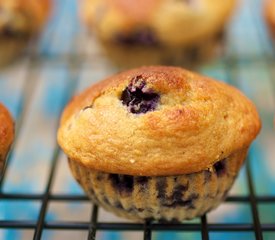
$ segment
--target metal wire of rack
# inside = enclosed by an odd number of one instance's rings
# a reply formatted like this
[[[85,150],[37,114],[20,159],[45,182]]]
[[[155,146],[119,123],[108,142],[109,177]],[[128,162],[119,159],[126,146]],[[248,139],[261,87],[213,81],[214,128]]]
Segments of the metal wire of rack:
[[[21,100],[18,106],[18,112],[16,124],[16,138],[13,147],[13,151],[9,154],[8,163],[0,183],[0,201],[18,201],[31,202],[35,201],[40,203],[37,218],[32,220],[0,219],[0,229],[5,230],[23,230],[28,229],[32,230],[33,238],[37,240],[43,238],[43,233],[47,230],[67,230],[71,232],[81,230],[87,233],[86,239],[97,239],[98,231],[110,231],[125,232],[130,231],[141,232],[144,240],[149,240],[153,238],[153,232],[194,232],[199,233],[201,239],[207,240],[212,238],[210,233],[217,232],[232,232],[236,233],[247,232],[253,233],[253,237],[258,240],[264,239],[264,232],[270,232],[275,234],[275,223],[262,223],[259,211],[259,204],[275,204],[275,194],[257,194],[257,185],[255,185],[255,178],[251,164],[253,156],[251,152],[246,162],[244,176],[245,174],[247,194],[231,195],[226,199],[226,203],[239,204],[243,203],[249,205],[252,216],[252,223],[210,223],[207,215],[202,216],[197,222],[169,223],[153,222],[149,221],[144,223],[101,221],[98,216],[100,208],[90,203],[89,199],[81,193],[74,194],[66,193],[54,193],[53,189],[54,181],[57,171],[57,166],[61,160],[61,151],[55,142],[48,164],[49,163],[44,190],[35,192],[9,191],[5,188],[6,180],[9,176],[10,161],[14,161],[15,151],[20,143],[19,137],[23,134],[26,120],[34,98],[34,94],[37,90],[37,80],[39,73],[44,67],[53,68],[59,68],[55,66],[61,64],[69,72],[66,79],[64,89],[65,94],[61,97],[58,114],[55,118],[55,131],[58,126],[58,116],[66,103],[75,93],[78,89],[83,68],[90,68],[90,65],[85,66],[86,63],[92,61],[92,58],[101,58],[94,49],[90,54],[77,53],[69,51],[69,55],[65,50],[62,54],[51,54],[45,55],[41,60],[41,52],[37,52],[37,48],[33,48],[29,57],[27,58],[25,68],[27,73],[24,78],[24,82],[21,92]],[[235,54],[226,54],[215,67],[223,65],[227,82],[239,86],[241,83],[235,79],[240,78],[238,70],[241,66],[258,64],[260,62],[265,65],[271,75],[275,73],[275,57],[274,50],[266,35],[262,33],[263,23],[260,19],[260,14],[256,14],[260,1],[245,1],[253,4],[247,10],[251,20],[256,21],[253,23],[261,44],[261,53],[252,57],[243,53]],[[46,218],[51,202],[60,203],[87,203],[91,204],[90,218],[88,221],[50,220]],[[82,40],[76,39],[71,43],[70,49],[78,49]],[[103,62],[95,63],[93,69],[97,68],[101,65],[102,71],[107,75],[105,70],[106,64],[102,59]],[[51,29],[47,32],[47,38],[54,38],[55,31]],[[275,97],[275,84],[274,79],[270,81]]]

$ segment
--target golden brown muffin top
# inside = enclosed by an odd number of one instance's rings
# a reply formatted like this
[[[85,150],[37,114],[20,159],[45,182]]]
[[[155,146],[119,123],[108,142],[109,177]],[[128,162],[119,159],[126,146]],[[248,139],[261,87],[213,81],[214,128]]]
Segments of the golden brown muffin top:
[[[247,148],[259,132],[261,124],[255,106],[237,89],[224,83],[216,81],[180,68],[159,66],[160,67],[144,67],[124,72],[111,77],[94,85],[79,95],[73,98],[64,111],[58,133],[58,142],[70,159],[80,162],[87,167],[96,170],[112,173],[149,176],[182,174],[196,172],[206,169],[218,161],[243,148]]]
[[[38,0],[40,1],[34,0],[0,0],[0,30],[8,25],[15,30],[25,32],[38,32],[42,26],[45,22],[50,12],[51,4],[51,0]]]
[[[95,30],[101,39],[105,41],[119,41],[121,39],[129,38],[129,36],[143,38],[155,38],[158,43],[170,45],[188,45],[195,41],[200,41],[221,31],[223,26],[231,14],[236,4],[236,0],[181,0],[177,1],[173,0],[142,0],[138,1],[134,0],[85,0],[81,9],[81,15],[85,22]]]
[[[275,36],[275,0],[266,0],[265,3],[264,13],[268,24],[269,24],[269,26],[274,36]]]
[[[10,114],[6,108],[0,103],[0,167],[2,167],[4,161],[6,156],[14,137],[14,127],[13,120]],[[0,174],[1,172],[2,168],[1,170],[0,168]]]

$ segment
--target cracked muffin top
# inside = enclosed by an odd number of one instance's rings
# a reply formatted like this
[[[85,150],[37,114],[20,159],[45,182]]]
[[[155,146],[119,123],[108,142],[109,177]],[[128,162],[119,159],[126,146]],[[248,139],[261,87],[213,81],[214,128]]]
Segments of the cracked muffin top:
[[[261,124],[256,109],[250,100],[234,87],[225,84],[180,68],[160,66],[144,67],[127,71],[113,76],[92,86],[78,96],[74,97],[63,112],[58,133],[58,141],[61,147],[70,159],[80,162],[88,168],[105,172],[123,174],[150,176],[173,175],[197,172],[208,168],[219,161],[242,149],[247,148],[259,132]]]
[[[46,20],[49,14],[51,5],[49,0],[0,0],[0,36],[3,35],[8,37],[11,36],[23,36],[27,35],[31,33],[35,33],[39,31]]]
[[[14,127],[12,118],[10,114],[6,108],[0,103],[0,173],[1,173],[7,153],[13,140],[14,136]]]
[[[197,41],[201,41],[220,32],[231,14],[236,4],[236,0],[144,0],[85,0],[81,9],[81,15],[83,19],[91,28],[95,30],[99,37],[105,41],[130,45],[134,44],[151,45],[165,44],[174,46],[179,45],[185,45],[192,44]]]

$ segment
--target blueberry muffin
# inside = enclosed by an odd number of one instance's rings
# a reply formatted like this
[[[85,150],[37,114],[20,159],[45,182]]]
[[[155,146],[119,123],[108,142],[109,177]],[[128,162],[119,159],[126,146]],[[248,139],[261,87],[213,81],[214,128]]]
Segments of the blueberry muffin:
[[[180,68],[155,66],[139,68],[121,73],[96,84],[74,98],[67,106],[62,116],[58,136],[58,142],[68,157],[71,170],[73,175],[93,202],[118,215],[133,219],[178,220],[189,219],[200,216],[214,208],[225,198],[245,159],[249,146],[258,133],[261,125],[258,114],[253,104],[238,90],[224,83],[207,78]]]
[[[0,176],[1,178],[3,168],[4,168],[5,163],[5,159],[14,137],[14,127],[12,118],[10,114],[6,108],[0,103]]]
[[[0,60],[0,65],[4,65],[8,63],[21,53],[28,43],[31,38],[36,36],[40,31],[45,23],[50,11],[50,0],[0,0],[0,53],[1,51]]]
[[[161,63],[162,64],[183,64],[197,62],[212,55],[223,35],[223,28],[234,8],[236,0],[190,0],[186,1],[168,0],[143,0],[139,1],[131,0],[84,0],[83,6],[81,12],[82,17],[92,31],[93,30],[104,47],[108,56],[121,66],[129,66]]]
[[[273,35],[275,36],[275,0],[266,0],[265,3],[265,5],[264,12],[267,23]]]

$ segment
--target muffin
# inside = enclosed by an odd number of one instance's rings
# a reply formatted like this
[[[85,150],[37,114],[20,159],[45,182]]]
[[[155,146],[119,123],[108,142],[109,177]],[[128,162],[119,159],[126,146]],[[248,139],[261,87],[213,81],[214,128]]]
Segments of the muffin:
[[[108,56],[120,66],[125,67],[152,64],[183,64],[193,65],[202,60],[207,59],[217,50],[217,43],[220,43],[223,35],[223,28],[235,6],[236,0],[201,0],[181,1],[159,0],[143,0],[139,1],[131,0],[84,0],[81,12],[81,16],[90,29],[94,31]]]
[[[245,159],[249,146],[260,130],[260,120],[254,105],[238,90],[224,83],[207,78],[180,68],[160,66],[144,67],[120,73],[94,85],[72,100],[63,112],[58,133],[58,143],[68,157],[71,170],[73,175],[93,202],[118,215],[134,220],[154,219],[167,221],[189,219],[200,216],[214,208],[225,198]]]
[[[265,5],[264,12],[267,23],[273,35],[275,36],[275,0],[266,0],[265,3]]]
[[[8,151],[12,143],[14,136],[14,129],[13,120],[10,114],[6,108],[0,103],[0,177],[1,177],[3,169],[4,169],[5,161]]]
[[[28,43],[31,38],[36,36],[41,30],[46,21],[49,14],[50,8],[50,0],[0,0],[0,53],[1,51],[0,60],[0,66],[8,63],[23,52],[21,50],[25,49]]]

